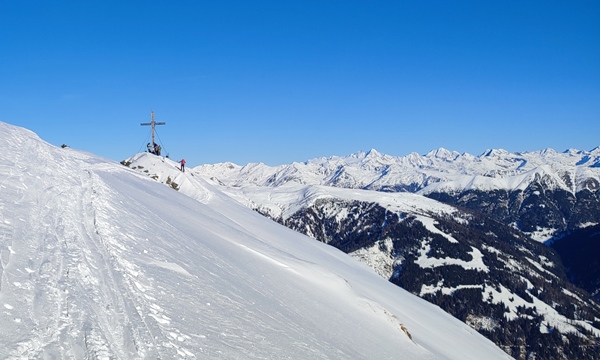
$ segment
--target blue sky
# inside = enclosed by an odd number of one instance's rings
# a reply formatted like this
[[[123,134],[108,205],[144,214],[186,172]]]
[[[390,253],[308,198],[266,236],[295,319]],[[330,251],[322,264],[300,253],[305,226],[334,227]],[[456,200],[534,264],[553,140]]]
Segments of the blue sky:
[[[276,165],[334,155],[345,155],[374,148],[386,154],[402,156],[412,152],[424,153],[440,147],[477,155],[489,148],[502,148],[511,151],[529,151],[547,148],[590,150],[600,144],[600,2],[595,0],[567,1],[242,1],[22,1],[0,0],[0,120],[30,129],[52,144],[71,146],[119,161],[145,149],[151,130],[139,124],[150,121],[150,112],[168,125],[157,127],[158,138],[172,159],[186,158],[188,166],[229,161],[242,165],[253,161]]]

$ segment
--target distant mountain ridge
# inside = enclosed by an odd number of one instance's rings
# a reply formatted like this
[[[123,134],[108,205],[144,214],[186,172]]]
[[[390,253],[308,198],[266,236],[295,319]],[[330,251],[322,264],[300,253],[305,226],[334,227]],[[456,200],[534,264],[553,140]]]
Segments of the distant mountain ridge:
[[[228,163],[198,166],[194,170],[226,186],[245,186],[250,185],[275,187],[290,183],[331,186],[341,188],[375,190],[385,192],[410,192],[422,194],[445,202],[481,211],[506,223],[510,223],[542,242],[564,231],[592,225],[600,222],[600,146],[588,151],[571,149],[561,152],[550,149],[532,152],[510,152],[500,149],[490,149],[478,156],[440,148],[423,155],[415,153],[400,157],[382,154],[373,149],[367,152],[360,152],[342,157],[337,156],[325,157],[273,167],[260,163],[252,163],[244,166]],[[535,211],[535,218],[541,218],[534,225],[528,220]],[[533,199],[539,195],[543,195],[541,199]]]
[[[343,157],[326,157],[274,167],[254,163],[241,166],[230,163],[198,166],[193,172],[211,181],[241,203],[297,231],[334,246],[366,263],[390,281],[439,306],[487,336],[512,356],[519,359],[542,358],[595,358],[600,334],[600,306],[588,293],[597,294],[597,287],[586,287],[589,293],[575,287],[568,280],[580,278],[579,268],[565,268],[557,252],[539,243],[570,232],[595,226],[600,220],[600,147],[590,151],[570,150],[560,153],[550,149],[535,152],[515,153],[494,149],[477,156],[440,149],[421,155],[415,153],[402,157],[395,157],[372,150]],[[599,283],[588,276],[580,286]],[[592,240],[591,254],[597,254],[597,247]]]
[[[322,185],[385,191],[403,191],[420,192],[426,194],[439,189],[439,183],[454,183],[447,187],[460,191],[470,189],[486,190],[491,189],[518,190],[526,187],[527,180],[532,178],[532,174],[551,174],[554,178],[553,186],[574,193],[586,188],[598,189],[588,179],[600,180],[600,146],[590,151],[570,149],[560,153],[550,149],[533,152],[519,152],[513,153],[500,149],[487,150],[479,156],[449,150],[441,148],[422,155],[414,153],[404,156],[393,156],[380,153],[374,149],[367,152],[358,152],[344,157],[336,156],[316,158],[302,163],[295,162],[291,164],[272,167],[261,163],[252,163],[242,166],[231,163],[224,163],[198,166],[196,169],[204,174],[261,186],[276,186],[292,181]],[[235,173],[240,174],[237,180]]]

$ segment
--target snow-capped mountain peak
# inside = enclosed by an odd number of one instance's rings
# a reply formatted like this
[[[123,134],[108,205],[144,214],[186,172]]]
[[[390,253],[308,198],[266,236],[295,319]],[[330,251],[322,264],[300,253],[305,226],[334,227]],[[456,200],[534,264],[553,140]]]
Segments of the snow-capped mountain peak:
[[[435,158],[440,159],[446,161],[451,161],[456,159],[461,154],[455,151],[451,151],[444,148],[438,148],[440,149],[430,151],[430,152],[425,155],[426,157],[431,158]]]
[[[382,154],[377,151],[378,150],[372,148],[365,154],[364,158],[378,158],[382,156]]]
[[[480,155],[483,157],[503,157],[510,154],[509,153],[509,152],[503,149],[487,149]]]

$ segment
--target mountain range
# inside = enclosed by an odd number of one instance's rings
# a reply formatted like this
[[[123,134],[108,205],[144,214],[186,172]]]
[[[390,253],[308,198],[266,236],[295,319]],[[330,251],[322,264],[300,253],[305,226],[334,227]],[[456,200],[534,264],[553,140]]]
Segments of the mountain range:
[[[4,146],[0,156],[0,358],[7,359],[176,359],[509,359],[508,355],[484,336],[434,305],[389,282],[367,266],[339,250],[291,230],[245,207],[193,172],[182,173],[174,161],[146,153],[136,155],[123,164],[75,149],[52,146],[28,130],[0,122],[0,140]]]
[[[597,359],[600,352],[600,307],[587,288],[597,286],[598,217],[593,214],[598,194],[598,150],[557,152],[550,150],[518,154],[493,149],[477,157],[441,149],[422,156],[414,154],[401,158],[370,152],[279,166],[222,164],[204,165],[181,172],[176,161],[143,152],[119,163],[74,149],[51,146],[31,131],[0,122],[0,140],[5,145],[0,160],[0,358],[155,358],[434,359]],[[502,165],[495,169],[490,159],[496,155]],[[403,170],[395,165],[407,161],[413,164]]]
[[[539,241],[545,241],[566,231],[598,223],[600,218],[600,200],[597,193],[600,188],[600,146],[590,151],[570,149],[560,153],[550,149],[534,152],[511,153],[500,149],[488,150],[478,156],[448,150],[441,148],[423,155],[415,153],[400,157],[381,154],[375,150],[360,152],[344,157],[333,156],[273,167],[258,163],[253,163],[242,166],[230,163],[212,164],[199,166],[194,170],[206,177],[214,179],[229,187],[253,185],[263,187],[278,187],[290,183],[370,190],[381,192],[412,192],[452,204],[477,210],[493,216],[506,223],[514,223],[516,227]]]
[[[243,204],[282,224],[350,254],[373,267],[382,277],[437,305],[487,336],[515,358],[596,358],[600,325],[599,305],[590,293],[597,295],[600,282],[595,276],[600,243],[589,241],[588,252],[574,260],[580,266],[573,266],[573,256],[563,263],[564,249],[574,249],[579,238],[568,234],[584,234],[600,222],[600,147],[590,151],[570,150],[560,153],[550,149],[534,152],[512,153],[502,150],[489,150],[478,156],[440,149],[424,155],[412,154],[402,157],[385,155],[373,150],[342,157],[329,157],[273,167],[258,163],[241,166],[230,163],[205,165],[194,168],[193,173],[203,177]]]

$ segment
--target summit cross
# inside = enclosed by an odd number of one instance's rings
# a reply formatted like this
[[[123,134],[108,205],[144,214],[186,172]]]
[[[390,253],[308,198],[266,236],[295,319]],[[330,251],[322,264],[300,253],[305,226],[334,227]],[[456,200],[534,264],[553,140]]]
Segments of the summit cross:
[[[139,124],[142,126],[146,126],[150,125],[151,127],[152,142],[152,146],[154,146],[155,142],[155,126],[158,125],[166,125],[166,122],[155,122],[154,117],[154,113],[155,112],[151,111],[151,122],[149,123],[143,123]]]

